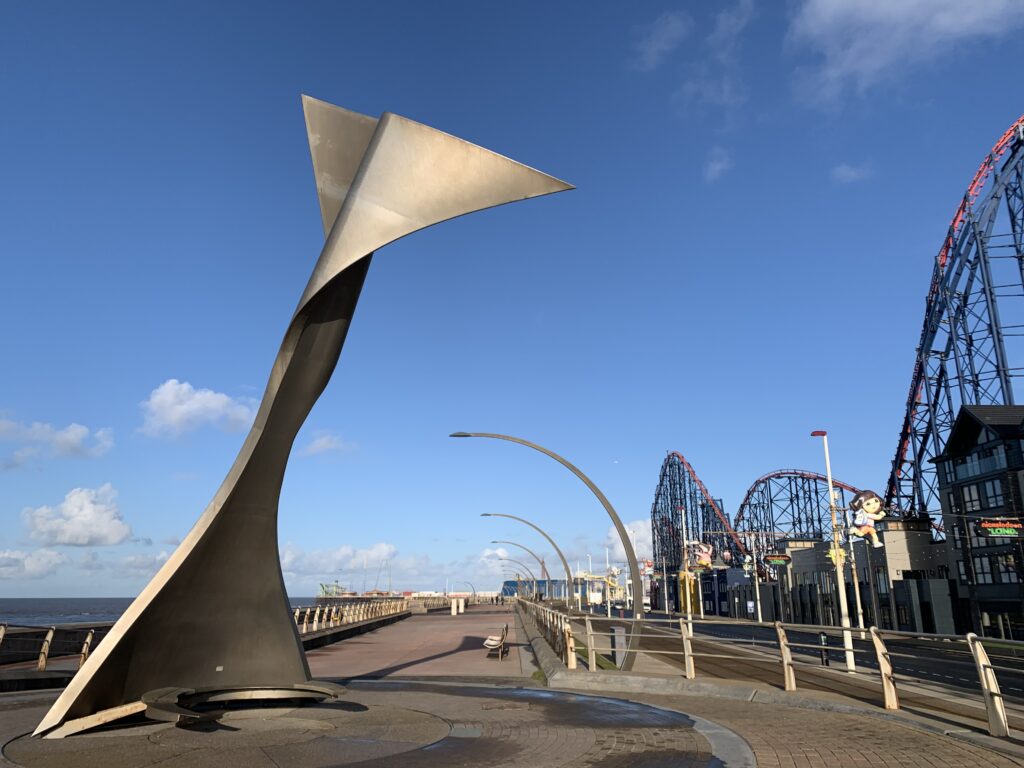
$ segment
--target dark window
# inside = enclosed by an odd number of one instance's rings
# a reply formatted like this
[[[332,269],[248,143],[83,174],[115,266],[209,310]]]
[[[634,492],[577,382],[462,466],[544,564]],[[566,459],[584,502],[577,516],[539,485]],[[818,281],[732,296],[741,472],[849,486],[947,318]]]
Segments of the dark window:
[[[965,564],[963,560],[957,560],[957,568],[959,583],[962,584],[967,584],[967,577],[966,573]]]
[[[1000,583],[1019,583],[1019,575],[1016,567],[1016,563],[1013,555],[1000,555],[992,558],[995,562],[996,570]]]
[[[961,487],[961,493],[963,500],[964,511],[968,512],[979,511],[981,508],[981,504],[977,485],[973,484],[968,484]]]
[[[993,576],[989,557],[973,557],[974,573],[975,584],[993,584]]]
[[[1002,483],[999,478],[987,480],[983,483],[983,494],[986,508],[1002,507],[1003,503],[1003,498]]]

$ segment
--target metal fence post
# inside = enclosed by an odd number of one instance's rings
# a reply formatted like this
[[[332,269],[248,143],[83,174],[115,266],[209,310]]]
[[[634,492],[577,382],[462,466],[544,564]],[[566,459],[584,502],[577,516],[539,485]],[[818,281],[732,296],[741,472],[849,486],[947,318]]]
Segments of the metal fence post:
[[[791,650],[789,646],[786,632],[781,622],[777,621],[773,623],[777,633],[780,652],[784,675],[784,687],[786,691],[793,691],[797,689],[795,673],[793,663]]]
[[[596,672],[597,670],[596,652],[594,646],[594,637],[592,629],[592,624],[589,615],[585,620],[585,624],[587,637],[588,659],[588,668],[590,672]]]
[[[82,646],[80,654],[80,658],[79,669],[85,662],[89,655],[91,645],[94,635],[94,630],[90,629],[87,634]]]
[[[988,655],[976,633],[968,633],[966,637],[967,643],[975,660],[988,717],[990,735],[998,737],[1007,737],[1009,733],[1008,723],[1003,699],[996,676]]]
[[[679,623],[683,648],[684,658],[684,672],[686,679],[695,679],[695,671],[692,651],[691,636],[687,629],[687,623],[685,619],[680,618]]]
[[[899,701],[894,679],[893,670],[890,657],[885,644],[876,627],[872,626],[869,631],[875,650],[881,677],[885,709],[890,710],[899,710]]]
[[[37,670],[41,672],[45,671],[50,647],[55,631],[55,627],[51,626],[47,632],[40,650],[37,665]]]

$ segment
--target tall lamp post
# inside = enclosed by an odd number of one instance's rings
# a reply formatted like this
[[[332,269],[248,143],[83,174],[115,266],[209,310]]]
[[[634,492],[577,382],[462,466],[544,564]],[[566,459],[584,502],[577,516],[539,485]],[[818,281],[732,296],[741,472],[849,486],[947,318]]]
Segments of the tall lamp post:
[[[823,441],[830,509],[833,532],[833,559],[835,564],[841,621],[847,669],[850,673],[856,671],[846,590],[844,567],[842,563],[843,555],[839,537],[839,531],[828,444],[827,432],[823,430],[816,430],[810,434],[814,437],[821,437]]]
[[[467,581],[465,581],[461,583],[463,583],[469,586],[471,590],[473,600],[477,599],[476,598],[476,590],[472,583]]]
[[[498,558],[504,561],[510,562],[523,568],[530,577],[534,585],[534,594],[536,594],[537,588],[537,578],[529,568],[523,562],[509,558]]]
[[[576,591],[573,575],[569,565],[562,551],[550,536],[543,530],[533,523],[523,518],[507,514],[497,513],[482,513],[481,516],[490,517],[501,517],[515,520],[524,524],[532,528],[542,535],[554,549],[562,563],[565,571],[567,581],[566,583],[567,589],[571,589],[576,596],[577,600],[577,609],[581,611],[581,595]]]
[[[545,565],[542,559],[531,550],[523,545],[514,542],[501,540],[492,540],[491,544],[506,544],[518,547],[524,550],[535,559],[536,559],[541,570],[541,576],[545,576]]]
[[[449,436],[458,438],[477,437],[500,439],[520,444],[538,451],[559,462],[573,473],[589,488],[605,509],[617,531],[630,569],[630,577],[635,585],[641,584],[638,563],[628,534],[620,518],[609,501],[596,485],[580,470],[564,458],[550,450],[524,439],[493,433],[478,433],[456,432]],[[633,667],[643,631],[643,618],[637,618],[634,610],[635,623],[629,639],[628,648],[620,668],[625,671],[631,671]]]

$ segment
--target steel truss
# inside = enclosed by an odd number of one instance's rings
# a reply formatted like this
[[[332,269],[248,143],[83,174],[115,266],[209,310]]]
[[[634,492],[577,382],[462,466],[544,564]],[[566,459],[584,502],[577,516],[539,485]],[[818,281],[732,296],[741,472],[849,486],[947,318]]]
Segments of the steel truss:
[[[926,301],[925,317],[913,370],[906,411],[885,495],[886,507],[903,516],[920,516],[939,512],[936,470],[929,460],[940,454],[961,404],[1014,405],[1013,380],[1021,375],[1022,368],[1011,363],[1024,360],[1024,225],[1024,115],[1005,132],[979,167],[956,211],[935,262]],[[1006,324],[1007,317],[1021,322]]]
[[[682,563],[684,513],[686,534],[690,542],[699,541],[713,546],[716,555],[727,551],[734,555],[746,553],[742,539],[737,535],[724,512],[721,499],[714,499],[685,458],[679,452],[669,452],[662,465],[651,514],[655,569],[678,570]]]
[[[785,538],[826,540],[832,537],[831,516],[829,506],[827,477],[805,470],[787,469],[771,472],[757,479],[746,493],[733,522],[733,528],[756,549],[758,558],[775,549],[775,542]],[[841,508],[847,507],[847,493],[851,497],[860,490],[833,477],[833,484],[837,492],[836,505]]]

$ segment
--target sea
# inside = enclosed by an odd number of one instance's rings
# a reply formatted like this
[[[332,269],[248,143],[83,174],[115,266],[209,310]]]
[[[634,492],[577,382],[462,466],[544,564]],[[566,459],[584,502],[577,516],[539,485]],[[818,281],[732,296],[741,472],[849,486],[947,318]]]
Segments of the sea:
[[[0,624],[11,626],[46,627],[56,625],[77,623],[104,623],[116,621],[131,603],[134,598],[0,598]],[[289,600],[293,608],[313,605],[316,599],[312,597],[296,597]]]

